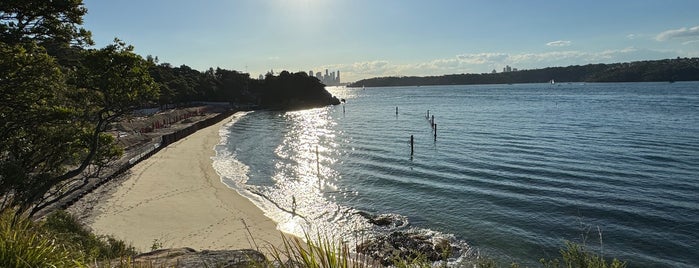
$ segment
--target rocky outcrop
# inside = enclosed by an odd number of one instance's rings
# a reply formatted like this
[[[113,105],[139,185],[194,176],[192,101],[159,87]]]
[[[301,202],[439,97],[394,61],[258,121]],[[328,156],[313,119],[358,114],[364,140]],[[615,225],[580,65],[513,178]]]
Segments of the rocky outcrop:
[[[236,250],[207,250],[199,251],[189,248],[175,248],[173,249],[162,249],[138,255],[133,258],[133,266],[138,267],[166,267],[187,268],[210,267],[233,268],[240,268],[249,267],[257,265],[263,265],[267,262],[264,255],[258,251],[250,249]]]
[[[372,239],[357,246],[357,252],[364,254],[378,261],[385,266],[393,265],[395,260],[411,260],[420,258],[433,262],[447,259],[452,253],[460,250],[452,245],[448,240],[439,240],[434,242],[429,238],[423,235],[411,233],[397,232],[392,233]]]

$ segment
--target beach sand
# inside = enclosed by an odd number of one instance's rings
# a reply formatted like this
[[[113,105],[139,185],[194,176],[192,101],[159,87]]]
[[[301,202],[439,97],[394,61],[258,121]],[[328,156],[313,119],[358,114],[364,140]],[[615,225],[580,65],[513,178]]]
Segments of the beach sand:
[[[149,251],[155,243],[164,248],[189,247],[197,250],[212,249],[240,249],[257,247],[264,252],[267,245],[282,245],[282,235],[276,228],[276,223],[266,217],[261,210],[248,200],[223,184],[212,166],[213,147],[220,142],[219,130],[223,124],[230,122],[230,118],[201,130],[164,148],[160,152],[136,165],[131,170],[131,176],[119,184],[111,195],[100,201],[96,208],[96,215],[88,225],[98,234],[111,235],[130,243],[139,251]],[[254,237],[253,241],[248,232]]]

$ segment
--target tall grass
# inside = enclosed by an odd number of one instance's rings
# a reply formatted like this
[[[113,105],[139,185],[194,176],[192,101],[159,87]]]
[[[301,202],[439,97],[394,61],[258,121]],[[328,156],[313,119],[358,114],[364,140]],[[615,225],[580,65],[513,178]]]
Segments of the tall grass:
[[[101,260],[118,258],[134,256],[138,253],[133,246],[129,245],[122,241],[110,236],[99,236],[94,234],[79,223],[75,217],[64,211],[57,211],[48,216],[42,226],[44,230],[54,235],[62,243],[71,247],[79,250],[85,254],[85,258],[89,260]]]
[[[627,263],[614,258],[608,263],[604,257],[589,250],[583,245],[567,241],[565,243],[565,248],[560,250],[560,252],[562,261],[557,258],[552,260],[541,259],[540,262],[545,268],[574,267],[589,268],[623,268],[627,266]]]
[[[344,243],[331,238],[318,236],[314,239],[306,234],[306,242],[296,237],[292,237],[282,236],[283,245],[280,247],[270,246],[269,250],[270,260],[266,264],[259,263],[254,266],[259,267],[267,267],[271,265],[275,267],[284,268],[306,267],[315,268],[352,268],[377,267],[376,263],[357,254],[351,254],[348,246]]]
[[[21,216],[15,219],[14,211],[8,210],[0,215],[0,267],[83,267],[83,255],[77,251],[66,246],[58,241],[48,233],[42,231],[40,227],[29,220],[25,217]]]

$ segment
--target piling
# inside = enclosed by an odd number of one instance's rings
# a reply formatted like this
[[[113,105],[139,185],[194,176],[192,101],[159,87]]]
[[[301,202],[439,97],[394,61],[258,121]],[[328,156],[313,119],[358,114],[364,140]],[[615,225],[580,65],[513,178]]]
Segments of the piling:
[[[434,124],[434,138],[436,141],[437,137],[437,124]]]
[[[427,118],[429,121],[429,110],[427,110],[426,120]]]
[[[411,157],[414,153],[414,137],[412,134],[410,137],[411,154]]]
[[[396,107],[396,115],[398,115],[398,107]]]
[[[434,115],[432,115],[431,119],[431,123],[430,121],[432,127],[434,127]]]

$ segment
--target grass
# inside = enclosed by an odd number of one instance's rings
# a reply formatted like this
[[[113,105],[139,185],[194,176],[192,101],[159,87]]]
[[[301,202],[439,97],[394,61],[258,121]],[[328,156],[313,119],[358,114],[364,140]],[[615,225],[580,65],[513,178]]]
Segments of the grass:
[[[137,253],[133,247],[121,241],[109,236],[97,236],[86,229],[72,216],[66,212],[59,211],[50,215],[43,221],[34,222],[23,216],[15,217],[14,211],[8,210],[0,216],[0,267],[87,267],[87,263],[115,259],[129,258]]]
[[[579,244],[567,241],[565,243],[565,248],[560,250],[560,252],[562,261],[557,258],[552,260],[541,259],[540,263],[546,268],[573,267],[579,267],[584,268],[584,267],[607,268],[623,268],[627,266],[627,263],[614,258],[608,263],[606,259],[602,256],[586,249],[584,245]]]
[[[84,256],[75,249],[63,244],[48,233],[43,231],[41,227],[24,217],[15,218],[14,211],[8,210],[3,213],[0,217],[0,267],[83,267]]]
[[[133,264],[132,259],[137,253],[133,247],[112,237],[95,235],[79,224],[75,218],[66,212],[60,211],[49,216],[42,222],[33,222],[24,217],[15,218],[13,210],[0,214],[0,267],[119,267],[123,268],[142,267],[154,267],[153,264]],[[320,236],[314,237],[305,236],[306,242],[298,238],[283,236],[283,244],[279,247],[268,246],[268,260],[264,262],[256,262],[250,267],[268,267],[291,268],[301,267],[324,268],[349,268],[380,267],[377,262],[353,253],[347,244],[328,236],[324,237]],[[559,251],[560,257],[552,259],[540,259],[541,268],[625,268],[628,264],[615,258],[607,259],[601,254],[588,250],[585,245],[566,241],[564,246]],[[416,267],[434,267],[431,262],[418,254],[413,257],[394,260],[393,266],[401,268]],[[500,267],[496,260],[480,257],[448,266],[453,267],[467,267],[490,268]],[[516,268],[521,266],[513,262],[509,267]],[[153,247],[160,246],[156,239]],[[447,263],[441,263],[440,267],[447,267]]]
[[[286,236],[282,236],[283,246],[279,247],[270,246],[269,250],[271,259],[267,263],[261,264],[257,264],[258,267],[267,267],[271,265],[275,267],[284,268],[309,267],[314,268],[351,268],[374,267],[373,261],[361,257],[360,255],[351,253],[349,247],[344,243],[331,238],[318,236],[314,239],[307,235],[305,242],[296,237],[289,238]]]
[[[85,253],[86,260],[101,260],[118,258],[128,256],[132,256],[137,254],[136,249],[122,241],[109,236],[98,236],[86,229],[71,215],[64,211],[58,211],[49,215],[42,225],[43,229],[52,234],[61,242],[68,245],[72,248],[78,249]]]

